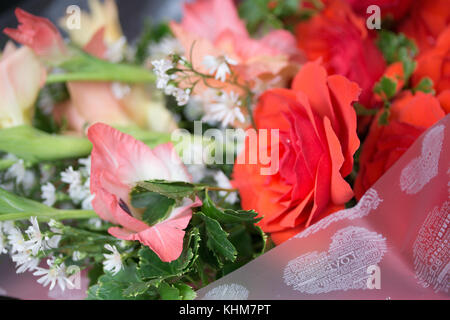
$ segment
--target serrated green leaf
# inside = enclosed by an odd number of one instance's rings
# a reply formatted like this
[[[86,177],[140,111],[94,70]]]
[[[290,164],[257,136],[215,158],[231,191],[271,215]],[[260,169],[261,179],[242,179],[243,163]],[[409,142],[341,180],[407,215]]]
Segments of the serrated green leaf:
[[[148,289],[152,286],[156,286],[159,284],[159,280],[152,280],[154,281],[142,282],[134,282],[130,283],[128,287],[122,291],[122,293],[125,297],[134,298],[132,297],[137,297],[146,293]]]
[[[171,211],[174,206],[176,202],[175,200],[167,197],[158,193],[147,191],[140,191],[136,188],[132,190],[131,195],[131,205],[136,208],[144,208],[145,210],[142,216],[142,220],[148,224],[153,225],[165,219]]]
[[[262,219],[257,217],[257,213],[253,210],[247,210],[249,211],[242,210],[238,210],[226,209],[222,211],[221,209],[217,208],[210,198],[207,192],[205,192],[205,198],[201,210],[205,215],[222,223],[230,223],[249,222],[256,223]]]
[[[171,262],[164,262],[151,250],[147,246],[139,250],[138,255],[140,260],[139,265],[138,272],[141,277],[145,279],[160,278],[168,278],[181,275],[188,272],[197,256],[196,250],[198,249],[199,235],[198,230],[192,230],[185,238],[183,250],[179,258]]]
[[[137,183],[137,186],[144,189],[148,191],[154,192],[176,200],[180,200],[186,197],[191,197],[195,194],[196,190],[194,185],[190,183],[184,182],[179,181],[179,182],[168,181],[162,180],[151,180],[147,181],[142,181]]]
[[[383,96],[387,98],[388,99],[392,98],[396,93],[396,89],[397,85],[393,80],[385,76],[383,76],[380,80],[380,81],[375,84],[374,88],[374,92]]]
[[[233,245],[228,239],[228,235],[222,228],[219,222],[207,216],[201,212],[197,212],[196,215],[202,218],[205,223],[205,227],[207,236],[207,246],[214,254],[220,258],[224,257],[223,258],[230,261],[235,261],[237,253],[236,249]]]
[[[433,81],[428,77],[423,77],[420,81],[414,88],[413,90],[414,92],[421,91],[425,93],[428,93],[435,94],[435,90],[433,88]]]
[[[96,285],[92,286],[88,289],[88,299],[105,300],[115,300],[138,299],[148,299],[149,297],[144,294],[138,294],[135,296],[131,296],[124,295],[125,290],[131,286],[139,286],[143,283],[137,274],[136,263],[131,263],[126,266],[115,275],[107,273],[100,277]]]
[[[161,282],[159,286],[158,287],[158,291],[162,300],[182,300],[179,289],[165,282]]]
[[[188,285],[184,283],[176,283],[175,282],[174,287],[178,288],[179,294],[182,300],[191,300],[195,299],[197,294],[196,293],[191,286]]]

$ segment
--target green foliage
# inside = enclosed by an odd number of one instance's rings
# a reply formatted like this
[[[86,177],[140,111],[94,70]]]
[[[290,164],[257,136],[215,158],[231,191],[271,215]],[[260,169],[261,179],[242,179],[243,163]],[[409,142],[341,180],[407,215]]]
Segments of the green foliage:
[[[131,193],[131,203],[133,207],[138,208],[143,208],[145,209],[142,220],[148,224],[153,225],[166,218],[173,208],[176,202],[175,200],[155,192],[145,191],[141,191],[134,189]]]
[[[131,205],[144,211],[144,219],[147,223],[160,221],[185,197],[199,197],[203,198],[203,204],[193,216],[185,234],[182,253],[176,260],[169,262],[164,262],[148,246],[138,245],[133,254],[125,254],[127,261],[127,267],[115,276],[107,273],[99,277],[97,283],[89,287],[89,299],[155,299],[172,300],[193,299],[196,295],[195,290],[215,280],[247,263],[266,250],[265,246],[267,238],[260,228],[254,225],[259,219],[256,212],[252,211],[235,210],[218,208],[211,199],[208,193],[208,186],[198,185],[182,182],[171,182],[160,180],[140,182],[131,192]]]
[[[412,40],[408,38],[402,33],[398,34],[387,30],[381,30],[378,35],[377,46],[381,51],[387,63],[391,64],[398,61],[402,62],[404,71],[405,82],[407,81],[413,72],[416,66],[416,63],[413,59],[416,55],[418,51],[417,48]]]
[[[246,21],[247,28],[250,34],[254,34],[261,31],[264,33],[272,29],[287,29],[291,31],[295,23],[288,23],[288,21],[293,21],[297,22],[311,17],[315,12],[317,10],[321,8],[320,2],[316,1],[302,1],[311,3],[315,6],[311,9],[301,8],[302,0],[243,0],[238,9],[239,14],[242,19]]]
[[[433,88],[433,82],[429,77],[425,77],[420,80],[420,82],[413,88],[413,92],[422,91],[420,92],[435,94],[435,90]]]
[[[391,79],[385,76],[383,76],[380,80],[380,81],[375,84],[374,88],[374,92],[387,99],[388,100],[392,98],[396,94],[396,90],[397,84]]]

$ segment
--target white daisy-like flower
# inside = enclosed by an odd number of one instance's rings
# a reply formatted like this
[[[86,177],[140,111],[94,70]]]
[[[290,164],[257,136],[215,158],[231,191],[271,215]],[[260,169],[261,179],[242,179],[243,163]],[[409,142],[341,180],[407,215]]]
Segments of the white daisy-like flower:
[[[107,244],[103,247],[112,253],[110,254],[104,254],[105,259],[103,262],[104,268],[105,270],[110,272],[114,275],[118,273],[123,267],[121,256],[116,247],[109,244]]]
[[[230,58],[226,56],[221,56],[217,57],[209,55],[206,55],[202,62],[204,66],[208,69],[209,74],[215,74],[215,79],[224,82],[226,79],[227,75],[231,73],[229,65],[237,65],[237,61]]]
[[[113,82],[111,85],[111,90],[115,98],[119,100],[123,99],[126,96],[131,92],[131,88],[129,85],[118,82]]]
[[[23,273],[27,271],[32,271],[36,269],[39,264],[40,260],[32,255],[32,251],[28,249],[23,251],[15,253],[11,257],[12,261],[16,263],[16,273]]]
[[[175,67],[174,66],[173,64],[170,60],[166,59],[159,59],[161,60],[156,60],[152,61],[153,69],[157,77],[156,86],[159,89],[165,89],[167,86],[169,81],[174,78],[174,75],[169,75],[168,76],[167,71]]]
[[[119,39],[112,43],[107,45],[107,49],[105,55],[106,59],[111,62],[115,63],[120,62],[122,59],[123,61],[127,41],[125,36],[121,36]]]
[[[3,221],[5,222],[0,222],[0,230],[4,230],[3,231],[7,236],[15,227],[15,225],[13,221]]]
[[[37,219],[37,217],[32,217],[30,218],[31,226],[25,231],[29,238],[29,240],[25,241],[26,249],[32,250],[31,251],[34,256],[35,255],[42,249],[45,249],[45,242],[44,235],[41,233]]]
[[[17,228],[13,227],[15,228],[10,229],[7,236],[8,242],[10,244],[11,248],[11,253],[24,251],[26,248],[26,241],[23,236],[22,232]]]
[[[96,229],[97,229],[101,228],[103,222],[102,221],[100,218],[91,218],[88,220],[88,224],[95,228]]]
[[[174,96],[179,106],[182,106],[188,103],[190,95],[191,90],[189,89],[183,89],[176,87],[173,85],[168,85],[165,89],[165,94]]]
[[[81,173],[85,176],[90,176],[91,168],[91,156],[90,156],[86,158],[82,158],[78,159],[78,163],[82,166],[80,169]]]
[[[52,183],[48,182],[46,184],[41,186],[41,198],[45,200],[42,202],[48,206],[53,206],[56,201],[56,196],[55,191],[56,191],[55,187]]]
[[[201,119],[211,124],[220,123],[222,127],[226,127],[237,120],[243,123],[245,122],[245,118],[240,108],[241,104],[239,97],[236,93],[232,92],[223,92],[221,96],[216,96],[215,100],[209,104],[205,104],[205,114]]]
[[[176,54],[180,56],[184,54],[184,49],[180,42],[176,38],[172,37],[165,37],[157,43],[154,42],[149,45],[148,50],[149,55],[154,59],[162,58],[172,54]]]
[[[47,262],[49,269],[39,268],[32,274],[38,276],[43,276],[36,281],[41,284],[45,287],[50,284],[49,290],[53,290],[56,284],[59,286],[62,291],[64,291],[66,287],[72,287],[74,286],[67,276],[65,266],[63,262],[59,265],[55,264],[53,259],[48,259]]]
[[[231,189],[233,188],[230,181],[226,175],[221,171],[217,171],[217,172],[214,176],[214,178],[217,184],[220,188]],[[225,202],[232,204],[236,203],[238,201],[238,197],[237,192],[230,192],[226,198],[225,197]],[[227,195],[227,191],[218,191],[219,195],[223,197]]]
[[[35,181],[35,176],[33,172],[29,170],[26,170],[25,165],[24,167],[24,162],[21,158],[14,163],[14,164],[9,167],[5,174],[5,178],[8,179],[15,179],[16,184],[22,184],[25,190],[29,190],[33,185]]]
[[[95,197],[95,196],[91,194],[83,200],[81,204],[82,209],[85,210],[93,210],[93,207],[92,202]]]
[[[81,260],[83,255],[82,254],[80,251],[74,251],[72,255],[72,260],[75,261],[79,261]]]
[[[7,241],[7,236],[4,234],[3,229],[3,224],[4,223],[0,222],[0,254],[7,253],[7,247],[6,249]]]
[[[67,184],[71,184],[69,185],[76,184],[81,184],[81,175],[79,171],[74,170],[72,166],[70,166],[63,172],[61,172],[61,181]]]
[[[196,183],[200,182],[202,179],[206,177],[207,173],[207,169],[205,165],[203,164],[190,164],[186,166],[189,173],[192,177],[193,182]]]

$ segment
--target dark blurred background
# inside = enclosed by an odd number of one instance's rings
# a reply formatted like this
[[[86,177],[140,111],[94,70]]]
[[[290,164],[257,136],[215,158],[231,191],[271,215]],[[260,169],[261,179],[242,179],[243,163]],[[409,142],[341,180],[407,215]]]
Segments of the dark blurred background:
[[[143,28],[144,22],[148,20],[153,23],[175,19],[179,19],[181,16],[182,3],[186,0],[116,0],[119,11],[120,21],[125,35],[130,43],[139,35]],[[2,0],[0,3],[0,31],[7,27],[17,27],[17,21],[14,14],[14,8],[19,7],[33,14],[43,16],[49,19],[57,25],[58,20],[65,15],[67,7],[71,5],[78,5],[83,11],[88,9],[88,0]],[[1,31],[0,38],[0,48],[3,48],[8,38]]]

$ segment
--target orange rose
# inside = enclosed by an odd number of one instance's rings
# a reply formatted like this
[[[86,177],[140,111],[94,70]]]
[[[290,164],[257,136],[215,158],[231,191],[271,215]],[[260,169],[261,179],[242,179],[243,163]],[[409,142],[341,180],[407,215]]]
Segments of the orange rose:
[[[336,0],[328,1],[326,8],[321,13],[306,21],[299,23],[296,29],[297,43],[300,49],[304,51],[308,59],[312,61],[322,57],[325,66],[329,74],[340,74],[357,83],[362,89],[360,102],[367,107],[371,107],[372,90],[375,82],[379,80],[385,69],[385,62],[381,53],[375,45],[373,39],[368,32],[364,19],[355,15],[347,3]]]
[[[412,81],[415,86],[424,77],[429,77],[433,82],[433,86],[437,93],[440,93],[445,90],[450,89],[450,25],[442,32],[438,38],[435,46],[420,54],[417,60],[417,68],[412,77]]]
[[[262,129],[280,129],[279,140],[277,144],[255,146],[247,140],[245,148],[236,161],[233,176],[233,185],[239,189],[244,209],[255,209],[263,218],[259,224],[265,232],[270,232],[274,241],[280,243],[326,215],[344,207],[344,205],[353,195],[351,188],[344,179],[353,169],[353,155],[359,146],[359,140],[356,133],[356,115],[351,103],[357,100],[360,90],[358,85],[339,75],[328,76],[325,69],[316,62],[311,62],[304,65],[295,78],[291,89],[272,89],[263,93],[254,112],[255,121],[258,128],[258,135],[263,135]],[[261,175],[260,169],[264,167],[261,160],[256,164],[247,164],[244,160],[259,152],[258,148],[273,150],[278,147],[279,152],[278,172],[272,175]],[[272,157],[270,165],[278,160]]]
[[[440,34],[450,23],[450,5],[448,0],[422,0],[418,1],[413,1],[409,15],[402,25],[400,26],[399,31],[403,33],[408,37],[414,39],[421,52],[435,45],[437,39]]]
[[[368,135],[363,145],[360,157],[360,166],[358,175],[355,182],[354,189],[356,198],[359,199],[404,153],[420,135],[440,119],[444,117],[445,113],[440,104],[439,100],[432,95],[418,92],[414,95],[409,91],[405,91],[397,97],[392,105],[388,125],[383,126],[378,123],[378,117],[382,114],[382,110],[373,121]],[[446,98],[442,96],[442,100],[447,99],[446,103],[449,104],[450,96]]]

